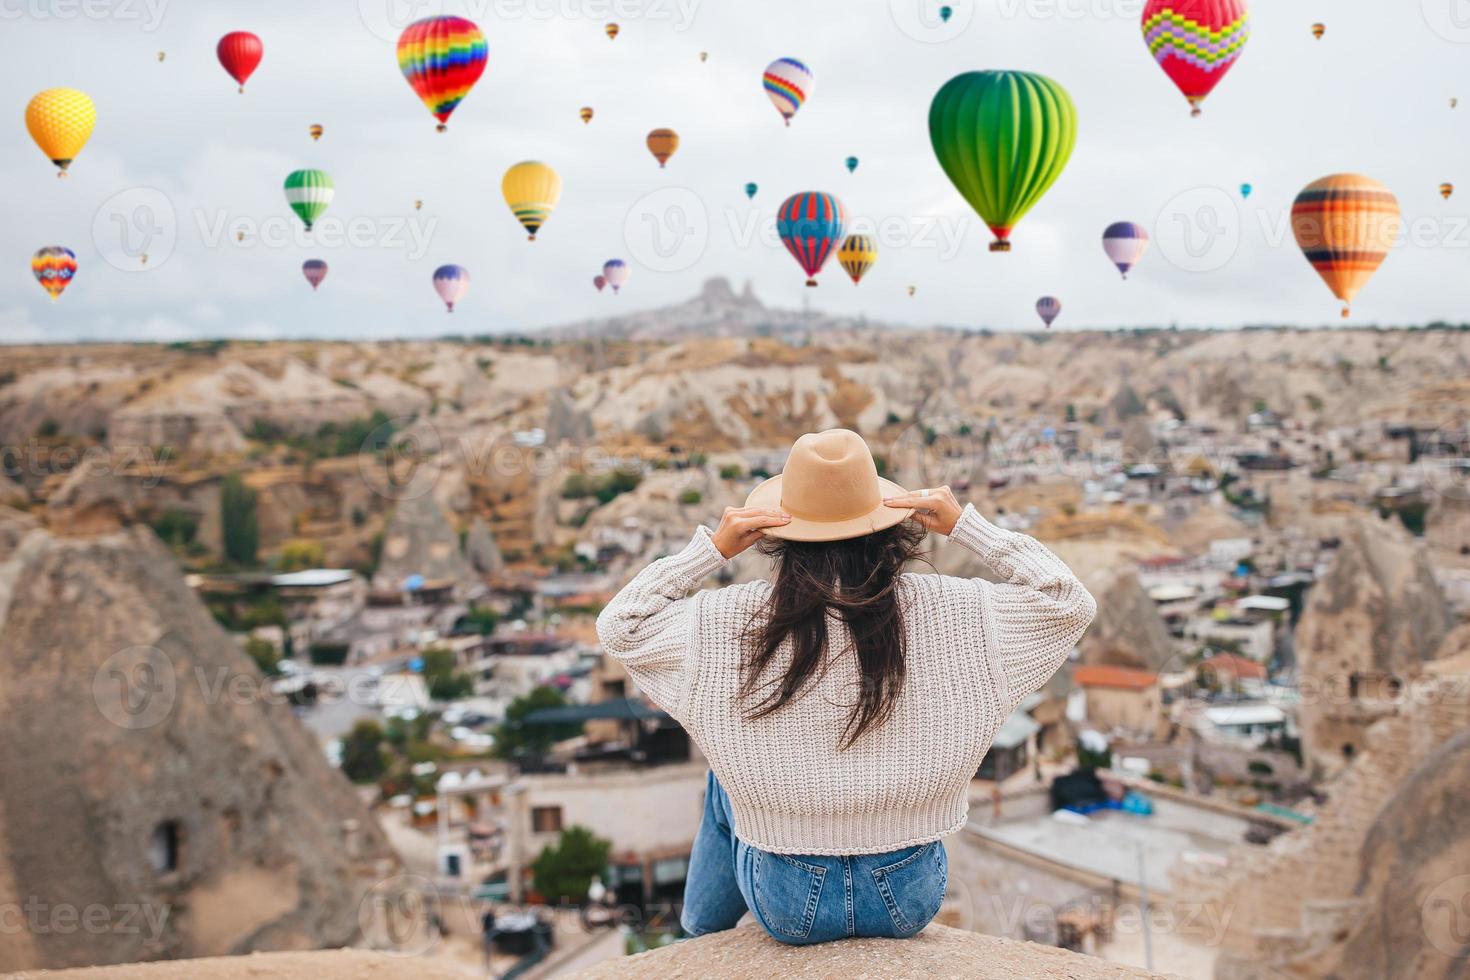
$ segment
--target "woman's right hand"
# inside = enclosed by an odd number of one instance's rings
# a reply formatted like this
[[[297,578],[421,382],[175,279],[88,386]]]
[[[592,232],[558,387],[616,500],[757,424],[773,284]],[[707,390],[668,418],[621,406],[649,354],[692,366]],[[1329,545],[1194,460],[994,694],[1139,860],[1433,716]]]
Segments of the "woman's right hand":
[[[903,495],[885,499],[885,505],[897,508],[910,508],[914,510],[913,518],[925,528],[949,536],[963,511],[963,506],[957,499],[948,485],[940,487],[910,492]]]
[[[790,522],[791,516],[778,510],[726,507],[718,526],[712,535],[713,542],[725,559],[730,559],[749,548],[761,539],[763,528],[782,526]]]

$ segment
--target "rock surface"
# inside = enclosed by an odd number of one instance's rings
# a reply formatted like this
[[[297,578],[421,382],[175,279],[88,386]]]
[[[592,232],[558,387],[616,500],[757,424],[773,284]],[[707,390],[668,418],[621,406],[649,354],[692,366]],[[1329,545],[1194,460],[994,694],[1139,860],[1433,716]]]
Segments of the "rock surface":
[[[483,971],[458,964],[366,951],[341,949],[332,951],[253,954],[246,956],[209,958],[54,971],[46,970],[4,975],[0,980],[464,980],[484,977]]]

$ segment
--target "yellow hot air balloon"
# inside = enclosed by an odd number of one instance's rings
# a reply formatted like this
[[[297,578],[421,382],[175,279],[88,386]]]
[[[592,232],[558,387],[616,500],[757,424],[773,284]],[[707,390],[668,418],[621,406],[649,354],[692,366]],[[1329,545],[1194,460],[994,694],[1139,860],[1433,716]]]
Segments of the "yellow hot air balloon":
[[[64,177],[70,164],[85,145],[93,130],[96,120],[96,107],[87,95],[75,89],[55,88],[40,92],[28,104],[25,115],[26,124],[30,135],[43,152],[59,169],[58,176]]]
[[[1447,200],[1451,198],[1454,192],[1454,184],[1447,182],[1440,184],[1440,192],[1443,198]]]
[[[605,32],[610,40],[615,39],[618,35],[620,31],[619,25],[615,23],[608,23],[605,28]]]
[[[1400,208],[1394,195],[1381,183],[1360,174],[1337,174],[1313,182],[1298,195],[1292,210],[1293,233],[1305,255],[1338,299],[1344,303],[1343,317],[1350,316],[1350,304],[1357,293],[1375,274],[1392,248],[1402,223]]]
[[[312,139],[315,141],[320,139],[324,132],[324,127],[320,124],[312,124],[309,128],[309,132]]]
[[[651,153],[659,163],[663,169],[667,162],[678,150],[680,143],[680,139],[677,133],[671,129],[663,128],[651,130],[646,139],[647,146]]]
[[[1312,32],[1314,37],[1319,40],[1324,36],[1326,28],[1324,23],[1315,23],[1312,28]]]
[[[585,124],[589,123],[593,119],[595,114],[592,107],[582,107],[579,112],[580,117]]]
[[[549,217],[559,200],[563,184],[559,174],[547,164],[535,161],[524,161],[509,168],[502,181],[503,197],[515,216],[527,230],[530,241],[534,241],[538,231]]]
[[[848,235],[841,246],[837,256],[841,266],[856,286],[875,263],[877,256],[876,244],[871,236],[858,234]]]

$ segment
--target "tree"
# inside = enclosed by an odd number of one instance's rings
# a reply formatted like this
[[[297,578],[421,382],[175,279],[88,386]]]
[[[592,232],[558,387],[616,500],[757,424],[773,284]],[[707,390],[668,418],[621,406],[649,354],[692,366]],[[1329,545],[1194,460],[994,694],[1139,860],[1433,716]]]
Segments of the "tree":
[[[605,872],[612,846],[610,841],[596,836],[591,830],[579,825],[573,825],[562,832],[557,844],[544,847],[532,864],[534,889],[546,900],[556,902],[579,903],[585,901],[591,880]]]
[[[251,657],[263,674],[270,676],[276,674],[281,657],[273,644],[261,638],[252,636],[246,639],[244,647],[246,653]]]
[[[231,564],[250,566],[256,564],[259,539],[256,492],[245,485],[238,473],[232,473],[225,478],[221,487],[220,500],[224,559]]]
[[[423,652],[423,673],[430,696],[434,699],[448,701],[468,696],[473,690],[473,680],[469,675],[455,670],[456,663],[453,652],[444,648],[432,648]]]
[[[325,561],[324,547],[321,542],[311,539],[295,538],[284,543],[277,564],[280,572],[290,572],[322,567]]]
[[[581,734],[582,727],[578,722],[546,725],[525,725],[522,720],[531,713],[540,709],[565,706],[567,702],[561,693],[550,687],[538,686],[526,695],[514,699],[506,709],[505,720],[495,732],[496,753],[500,758],[511,759],[521,755],[545,753],[555,742]]]
[[[358,721],[343,741],[341,768],[344,774],[355,783],[372,783],[381,778],[386,771],[386,762],[382,747],[383,731],[376,722],[369,720]]]

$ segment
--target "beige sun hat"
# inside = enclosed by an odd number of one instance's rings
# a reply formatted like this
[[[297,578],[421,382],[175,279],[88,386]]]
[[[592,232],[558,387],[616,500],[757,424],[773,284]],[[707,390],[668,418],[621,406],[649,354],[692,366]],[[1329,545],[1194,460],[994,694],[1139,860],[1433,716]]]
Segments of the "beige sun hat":
[[[793,518],[787,525],[762,529],[767,536],[791,540],[819,542],[844,540],[859,537],[894,526],[911,515],[912,509],[886,507],[883,498],[905,495],[907,491],[896,483],[879,477],[872,453],[861,435],[844,428],[802,435],[793,446],[782,473],[761,483],[749,494],[746,507],[782,510]]]

